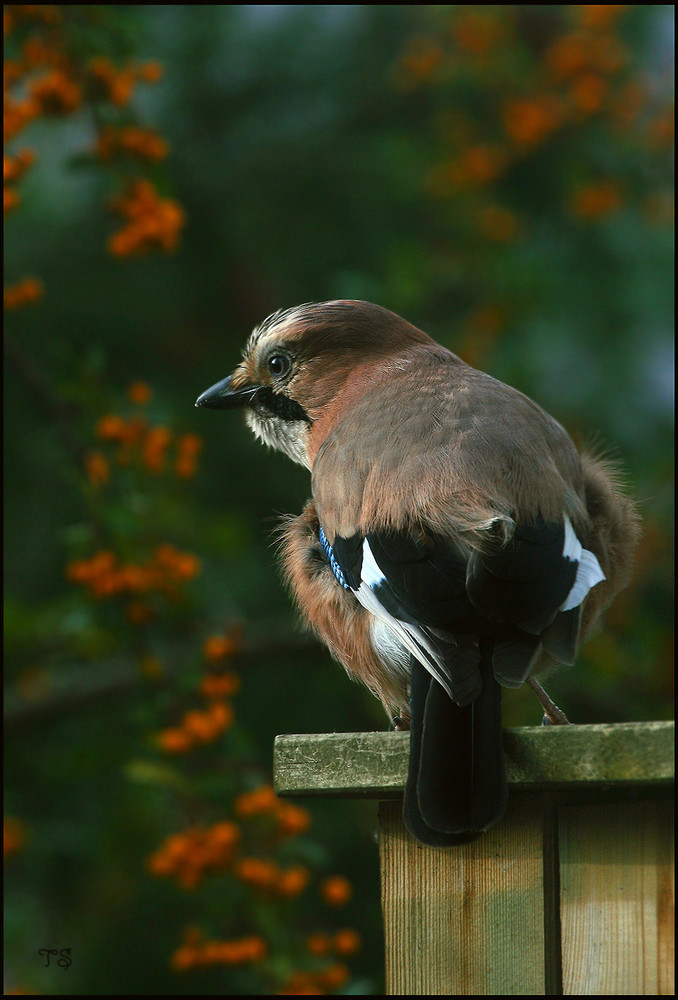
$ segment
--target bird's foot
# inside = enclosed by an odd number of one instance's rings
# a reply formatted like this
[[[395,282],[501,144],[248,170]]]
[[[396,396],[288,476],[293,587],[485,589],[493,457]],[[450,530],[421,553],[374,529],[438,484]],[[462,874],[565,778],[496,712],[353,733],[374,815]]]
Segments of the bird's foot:
[[[394,716],[391,720],[389,727],[389,731],[394,731],[398,732],[403,731],[409,731],[410,728],[409,721],[405,720],[399,716]]]
[[[540,683],[536,679],[532,677],[527,682],[537,696],[544,710],[544,715],[542,719],[542,725],[571,725],[565,713],[554,703]]]
[[[565,713],[560,712],[560,718],[545,712],[542,718],[541,723],[542,726],[562,725],[571,725],[571,724],[564,714]]]

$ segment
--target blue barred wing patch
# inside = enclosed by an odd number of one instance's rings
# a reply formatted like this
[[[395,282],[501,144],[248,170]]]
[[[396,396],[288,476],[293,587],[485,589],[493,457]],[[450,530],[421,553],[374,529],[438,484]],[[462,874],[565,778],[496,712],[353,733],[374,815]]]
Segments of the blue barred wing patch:
[[[347,590],[351,589],[338,563],[331,546],[324,532],[322,526],[319,526],[319,538],[322,549],[326,559],[330,566],[335,577],[342,587]]]

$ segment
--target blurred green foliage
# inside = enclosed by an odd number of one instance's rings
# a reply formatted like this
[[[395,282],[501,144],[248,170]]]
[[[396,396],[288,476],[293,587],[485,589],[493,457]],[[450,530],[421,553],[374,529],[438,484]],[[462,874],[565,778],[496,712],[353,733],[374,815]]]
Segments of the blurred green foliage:
[[[277,513],[298,511],[309,493],[308,475],[280,455],[263,453],[237,419],[192,408],[199,392],[231,371],[251,327],[279,306],[337,297],[366,298],[401,313],[468,360],[529,394],[564,424],[578,443],[594,441],[621,462],[645,525],[636,578],[574,667],[553,677],[551,692],[577,723],[667,718],[672,712],[672,159],[671,6],[112,5],[61,8],[71,59],[161,60],[164,79],[135,91],[131,107],[94,103],[61,117],[36,117],[9,150],[30,146],[36,160],[16,185],[22,199],[7,221],[6,286],[35,273],[45,285],[43,299],[7,313],[5,431],[6,812],[17,819],[5,865],[8,991],[119,994],[275,992],[309,958],[297,950],[307,933],[355,926],[365,941],[338,993],[380,993],[382,970],[375,808],[362,803],[315,802],[311,830],[281,847],[281,861],[348,877],[356,891],[336,922],[313,887],[294,902],[245,902],[233,878],[215,874],[190,891],[149,872],[146,861],[173,832],[230,818],[237,793],[268,781],[272,739],[277,732],[356,731],[384,726],[382,709],[294,627],[292,610],[279,581],[271,539]],[[151,124],[171,145],[168,160],[143,166],[162,199],[180,202],[187,219],[179,253],[129,258],[105,250],[116,226],[105,201],[129,181],[129,168],[95,156],[95,136],[105,125]],[[202,642],[241,624],[243,643],[228,662],[242,678],[234,728],[186,756],[162,753],[154,738],[203,704],[196,692],[206,669]],[[144,566],[166,545],[198,557],[201,570],[173,590],[147,594],[151,619],[134,621],[129,589],[99,601],[66,575],[68,565],[112,549],[120,565]],[[264,928],[275,957],[263,980],[246,966],[174,971],[169,962],[191,924],[218,938]],[[141,451],[124,467],[96,428],[109,415],[172,431],[163,473],[151,473]],[[174,443],[194,434],[204,438],[197,477],[176,477]],[[506,725],[538,723],[538,705],[523,690],[506,697]],[[72,967],[42,969],[41,947],[72,948]],[[129,400],[128,386],[150,384],[154,396],[144,405]],[[98,482],[92,454],[103,457],[111,479]],[[268,833],[253,831],[250,847],[263,853]],[[10,58],[23,26],[6,36]]]

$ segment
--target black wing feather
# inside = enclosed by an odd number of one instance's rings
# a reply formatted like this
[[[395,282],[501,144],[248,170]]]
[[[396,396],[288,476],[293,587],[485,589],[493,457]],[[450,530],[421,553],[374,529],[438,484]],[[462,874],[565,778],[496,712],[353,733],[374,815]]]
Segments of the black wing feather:
[[[485,548],[472,554],[468,561],[466,581],[466,590],[469,600],[482,616],[493,622],[510,623],[527,632],[539,635],[552,621],[574,585],[577,573],[577,563],[563,556],[565,537],[565,522],[555,523],[538,518],[528,525],[516,526],[513,537],[505,544],[497,534],[489,534]]]
[[[543,649],[569,663],[574,657],[581,619],[581,608],[558,612],[575,584],[578,563],[565,555],[565,525],[538,520],[517,528],[508,544],[490,530],[483,550],[470,552],[463,547],[433,536],[378,532],[333,539],[334,557],[349,584],[356,592],[368,585],[378,605],[404,626],[421,656],[411,655],[411,728],[409,769],[402,812],[407,826],[419,840],[435,847],[466,843],[500,819],[507,801],[501,725],[501,686],[516,687],[528,679]],[[372,557],[381,576],[369,577]],[[427,646],[435,651],[438,681]]]

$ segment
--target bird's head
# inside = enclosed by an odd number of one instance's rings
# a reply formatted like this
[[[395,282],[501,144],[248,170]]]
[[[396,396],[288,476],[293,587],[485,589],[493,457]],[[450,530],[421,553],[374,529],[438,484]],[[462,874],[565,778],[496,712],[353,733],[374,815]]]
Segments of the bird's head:
[[[295,461],[310,468],[313,456],[322,440],[331,430],[347,406],[365,393],[390,368],[389,359],[395,360],[414,345],[433,343],[428,336],[392,312],[370,303],[354,300],[335,300],[321,303],[310,303],[275,312],[254,329],[245,347],[243,359],[231,375],[206,390],[196,401],[196,405],[217,409],[244,408],[248,425],[264,443],[282,451]]]

